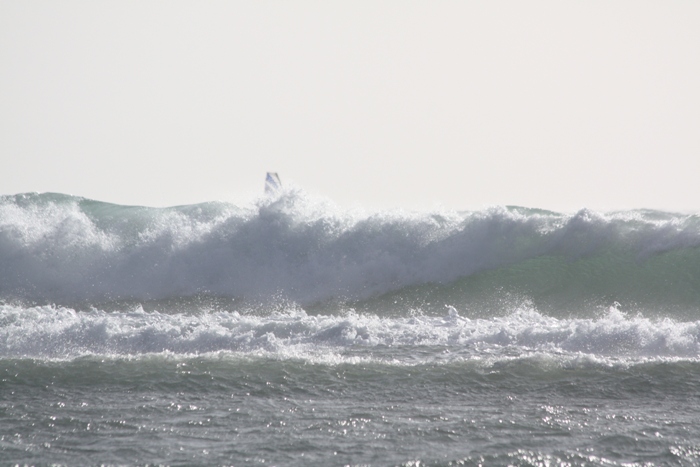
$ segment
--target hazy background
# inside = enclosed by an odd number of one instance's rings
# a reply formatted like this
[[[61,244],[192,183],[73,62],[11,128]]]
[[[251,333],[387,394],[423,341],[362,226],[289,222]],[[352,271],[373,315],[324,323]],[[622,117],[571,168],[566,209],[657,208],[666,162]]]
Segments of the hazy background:
[[[124,204],[162,206],[216,200],[236,201],[261,193],[265,170],[278,171],[282,179],[347,206],[475,209],[494,204],[513,204],[561,210],[647,208],[700,211],[700,3],[696,1],[316,1],[0,1],[0,194],[50,190]]]

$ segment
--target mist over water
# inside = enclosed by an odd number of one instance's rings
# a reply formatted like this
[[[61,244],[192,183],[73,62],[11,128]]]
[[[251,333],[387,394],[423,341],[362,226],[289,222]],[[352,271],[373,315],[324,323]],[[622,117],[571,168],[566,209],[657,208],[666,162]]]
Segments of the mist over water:
[[[658,465],[693,465],[700,455],[697,398],[700,394],[700,219],[695,215],[644,210],[606,213],[585,210],[567,214],[517,207],[497,207],[471,212],[438,211],[420,212],[347,210],[296,189],[239,206],[221,202],[166,208],[121,206],[60,194],[23,194],[0,197],[0,433],[0,459],[13,463],[41,463],[299,465]]]

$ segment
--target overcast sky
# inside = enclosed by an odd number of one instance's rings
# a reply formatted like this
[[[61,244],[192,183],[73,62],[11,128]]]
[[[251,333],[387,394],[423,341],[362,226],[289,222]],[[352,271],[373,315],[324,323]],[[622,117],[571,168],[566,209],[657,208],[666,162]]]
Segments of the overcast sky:
[[[700,212],[700,1],[612,1],[177,1],[46,1],[0,0],[0,193],[57,191],[123,204],[165,206],[214,200],[235,201],[261,193],[265,171],[277,171],[284,181],[344,205],[415,209],[433,208],[476,209],[492,205],[519,205],[559,210],[649,208]]]

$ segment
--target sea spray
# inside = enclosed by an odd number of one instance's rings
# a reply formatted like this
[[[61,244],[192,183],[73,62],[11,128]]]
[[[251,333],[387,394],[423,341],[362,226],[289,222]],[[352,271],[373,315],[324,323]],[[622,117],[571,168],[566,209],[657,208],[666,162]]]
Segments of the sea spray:
[[[0,297],[42,304],[59,303],[71,306],[81,303],[178,299],[200,295],[261,302],[280,296],[304,306],[331,301],[351,303],[372,300],[402,291],[402,296],[410,296],[412,289],[443,287],[437,294],[451,294],[449,302],[469,301],[471,297],[496,293],[495,287],[538,301],[538,306],[585,308],[585,300],[603,299],[601,307],[617,301],[648,309],[664,302],[689,309],[700,305],[700,220],[697,216],[645,211],[602,214],[583,210],[572,215],[530,209],[497,207],[475,212],[414,212],[345,210],[296,190],[287,190],[279,199],[264,198],[244,208],[220,202],[169,208],[152,208],[119,206],[63,195],[29,194],[0,197]],[[436,298],[439,307],[447,301]]]

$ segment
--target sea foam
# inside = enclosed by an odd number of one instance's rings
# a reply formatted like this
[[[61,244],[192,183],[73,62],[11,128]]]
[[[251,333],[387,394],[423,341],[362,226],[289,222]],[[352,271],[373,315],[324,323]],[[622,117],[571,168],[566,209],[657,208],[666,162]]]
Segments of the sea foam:
[[[577,358],[584,355],[596,358],[630,361],[665,358],[697,359],[700,355],[700,322],[679,322],[669,319],[649,319],[641,316],[629,317],[613,308],[597,319],[559,319],[545,316],[532,309],[520,309],[506,316],[487,319],[470,319],[450,310],[440,317],[419,315],[397,318],[390,318],[358,314],[350,311],[340,315],[313,316],[298,308],[261,315],[222,311],[188,314],[168,314],[144,311],[140,308],[121,312],[107,312],[96,310],[81,312],[66,308],[48,306],[27,308],[5,305],[0,307],[0,358],[70,359],[88,355],[112,357],[140,356],[156,353],[187,355],[213,354],[264,355],[269,357],[326,360],[331,356],[339,361],[352,361],[357,358],[381,360],[382,349],[393,349],[391,359],[398,364],[443,363],[458,360],[523,357],[538,353],[558,357]],[[401,353],[407,357],[395,360]]]

